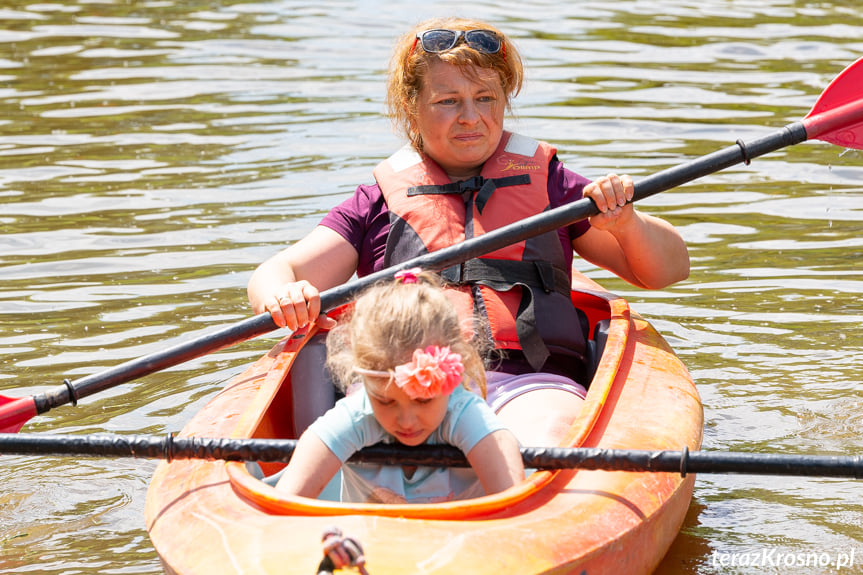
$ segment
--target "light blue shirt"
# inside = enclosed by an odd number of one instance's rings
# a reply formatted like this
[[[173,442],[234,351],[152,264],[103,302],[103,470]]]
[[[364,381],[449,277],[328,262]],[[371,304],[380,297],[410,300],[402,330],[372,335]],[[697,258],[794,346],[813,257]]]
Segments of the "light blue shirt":
[[[418,467],[410,479],[406,477],[401,467],[351,463],[342,466],[341,501],[365,502],[375,488],[384,488],[412,503],[436,502],[475,497],[484,494],[474,471],[469,468],[442,468]],[[380,443],[397,443],[396,439],[383,428],[374,416],[370,402],[363,388],[337,402],[335,406],[311,425],[309,429],[344,463],[357,451],[364,447]],[[459,385],[450,395],[446,414],[441,424],[426,440],[427,444],[451,444],[466,454],[481,440],[489,434],[505,427],[480,396]]]

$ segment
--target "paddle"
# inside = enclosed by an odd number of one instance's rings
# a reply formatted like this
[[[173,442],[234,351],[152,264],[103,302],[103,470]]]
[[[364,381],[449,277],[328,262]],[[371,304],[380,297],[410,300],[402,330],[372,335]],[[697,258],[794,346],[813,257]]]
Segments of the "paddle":
[[[591,448],[546,448],[528,447],[521,450],[525,467],[537,469],[573,469],[619,471],[694,473],[725,473],[863,478],[863,456],[822,456],[728,452],[626,450]],[[282,462],[289,461],[297,440],[212,438],[200,437],[166,437],[110,435],[71,436],[42,434],[10,434],[0,437],[0,453],[26,455],[129,457],[175,460],[188,459]],[[439,467],[469,467],[463,452],[454,447],[445,445],[415,447],[380,444],[360,450],[350,461],[392,465],[419,465]]]
[[[647,177],[636,183],[633,201],[637,201],[731,166],[781,148],[815,138],[838,145],[860,149],[863,145],[863,101],[860,87],[863,83],[863,57],[843,71],[829,84],[805,119],[791,124],[771,134],[749,143],[738,140],[737,144]],[[11,399],[0,394],[0,432],[15,433],[31,418],[66,403],[76,404],[78,399],[272,331],[277,328],[268,313],[263,313],[206,335],[81,378],[73,382],[68,380],[54,389],[38,395]],[[321,293],[322,308],[326,311],[351,300],[355,293],[378,281],[391,278],[398,270],[415,267],[432,270],[441,270],[537,235],[552,231],[597,214],[598,209],[591,199],[585,199],[533,216],[456,245],[414,259]]]

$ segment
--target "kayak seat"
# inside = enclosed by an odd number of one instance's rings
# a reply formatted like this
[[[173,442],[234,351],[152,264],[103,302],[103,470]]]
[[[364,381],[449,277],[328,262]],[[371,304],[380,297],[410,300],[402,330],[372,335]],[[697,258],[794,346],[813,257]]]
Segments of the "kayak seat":
[[[326,367],[326,332],[314,334],[298,353],[290,372],[291,381],[292,401],[293,406],[298,406],[294,409],[293,418],[295,437],[299,437],[305,429],[319,417],[335,405],[336,400],[343,395],[338,392]]]
[[[589,382],[592,381],[598,367],[608,338],[611,319],[602,319],[595,324],[592,336],[587,343],[586,365],[588,374],[588,384],[584,386],[589,388]]]

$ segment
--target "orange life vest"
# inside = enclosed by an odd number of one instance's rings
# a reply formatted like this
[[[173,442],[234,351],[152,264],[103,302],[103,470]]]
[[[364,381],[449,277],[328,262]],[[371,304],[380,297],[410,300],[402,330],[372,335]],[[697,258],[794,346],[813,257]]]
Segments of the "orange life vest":
[[[549,164],[557,152],[551,145],[520,135],[505,132],[497,151],[485,162],[480,176],[454,183],[434,161],[409,147],[403,148],[377,166],[374,175],[388,207],[390,220],[384,263],[387,267],[457,243],[549,209],[547,186]],[[572,305],[570,294],[570,275],[556,230],[517,243],[443,271],[442,275],[451,288],[448,292],[462,317],[471,318],[477,312],[484,316],[483,324],[497,349],[520,350],[536,372],[541,370],[550,356],[558,367],[565,366],[575,379],[583,367],[586,344],[581,313]]]

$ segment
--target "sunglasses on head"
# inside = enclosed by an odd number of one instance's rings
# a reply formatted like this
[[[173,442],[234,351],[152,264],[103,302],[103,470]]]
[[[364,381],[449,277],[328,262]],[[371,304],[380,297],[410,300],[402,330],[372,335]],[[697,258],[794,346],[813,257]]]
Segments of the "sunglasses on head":
[[[481,53],[488,54],[495,54],[502,50],[503,45],[499,36],[494,32],[489,30],[477,29],[465,31],[461,30],[433,29],[417,33],[411,52],[415,49],[417,42],[421,44],[424,51],[430,53],[442,53],[454,48],[462,40],[469,47]]]

